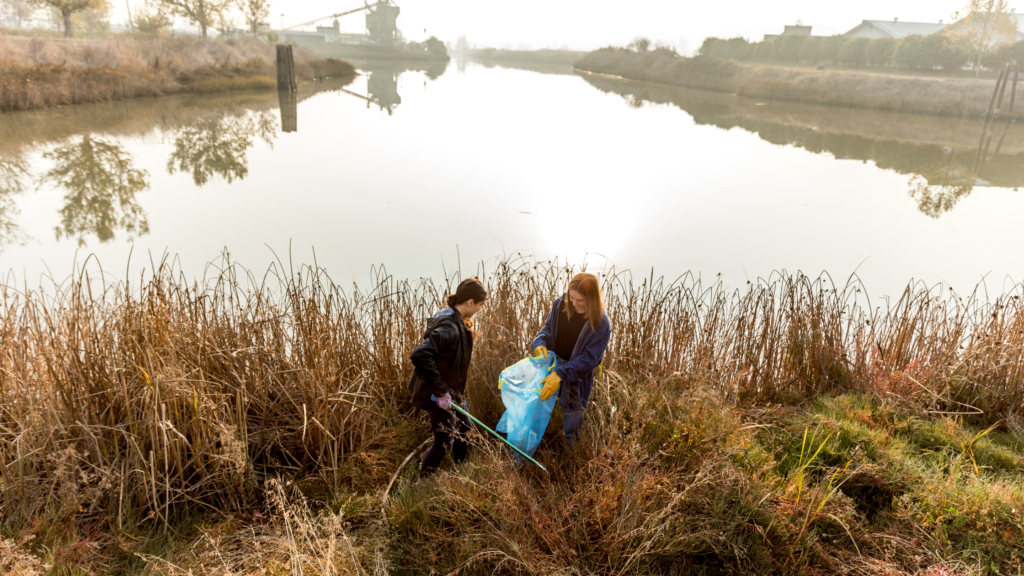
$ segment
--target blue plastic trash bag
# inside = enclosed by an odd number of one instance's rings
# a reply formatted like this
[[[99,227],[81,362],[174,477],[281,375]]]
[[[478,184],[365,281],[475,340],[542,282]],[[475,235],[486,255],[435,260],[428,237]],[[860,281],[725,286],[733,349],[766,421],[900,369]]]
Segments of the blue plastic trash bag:
[[[506,409],[495,430],[506,434],[509,442],[529,455],[533,455],[544,433],[557,400],[557,394],[553,395],[546,401],[542,401],[539,396],[545,378],[553,371],[556,362],[554,354],[548,354],[546,358],[540,356],[526,358],[505,369],[499,376],[499,386],[503,403]]]

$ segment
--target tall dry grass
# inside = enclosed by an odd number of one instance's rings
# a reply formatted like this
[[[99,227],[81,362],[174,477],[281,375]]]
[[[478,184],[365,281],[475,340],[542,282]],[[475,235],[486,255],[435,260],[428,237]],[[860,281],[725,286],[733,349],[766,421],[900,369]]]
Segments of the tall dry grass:
[[[145,520],[163,525],[197,510],[242,509],[261,498],[261,477],[277,473],[318,475],[328,487],[371,491],[419,440],[407,401],[408,355],[419,342],[425,319],[440,307],[448,282],[401,282],[380,272],[369,291],[345,290],[315,267],[256,275],[232,264],[211,265],[211,276],[198,283],[185,278],[164,261],[147,280],[101,283],[84,273],[42,292],[4,286],[0,317],[0,500],[7,522],[21,522],[45,513],[68,517],[111,516],[118,525]],[[851,391],[877,394],[921,413],[955,413],[986,423],[999,421],[1024,403],[1024,323],[1018,286],[991,301],[912,286],[887,308],[869,308],[858,284],[834,286],[829,279],[780,274],[735,291],[688,275],[675,282],[616,274],[604,277],[614,335],[603,366],[604,374],[702,391],[745,403],[780,402]],[[503,260],[483,275],[492,296],[475,326],[477,337],[470,383],[470,410],[488,422],[495,423],[503,408],[493,383],[500,370],[523,356],[553,297],[565,288],[571,269],[523,260]]]
[[[141,38],[122,36],[100,39],[76,39],[0,36],[0,111],[24,110],[91,102],[99,102],[189,92],[207,93],[224,91],[269,89],[275,86],[275,49],[272,44],[252,39],[223,39],[203,41],[197,38]],[[307,49],[295,46],[296,76],[303,80],[354,75],[354,68],[344,62],[321,59]]]
[[[985,116],[993,88],[992,82],[967,79],[912,77],[849,71],[818,70],[738,63],[707,56],[684,58],[663,49],[640,53],[621,48],[604,48],[590,53],[574,64],[575,68],[582,71],[687,87],[732,93],[744,96],[809,104],[818,104],[921,114],[977,118]]]
[[[233,39],[203,40],[193,37],[145,38],[125,35],[99,39],[0,36],[0,52],[5,60],[25,65],[40,64],[80,67],[106,66],[112,68],[165,68],[173,74],[191,71],[201,67],[225,64],[242,64],[255,60],[271,63],[275,62],[275,46],[266,42],[252,39]],[[294,46],[296,61],[306,61],[319,59],[310,50]]]

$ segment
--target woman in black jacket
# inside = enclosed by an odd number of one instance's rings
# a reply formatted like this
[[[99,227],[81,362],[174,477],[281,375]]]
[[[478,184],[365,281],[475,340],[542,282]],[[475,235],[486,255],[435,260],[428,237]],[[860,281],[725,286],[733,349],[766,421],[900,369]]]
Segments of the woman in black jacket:
[[[448,296],[448,307],[434,315],[428,323],[423,342],[412,352],[411,359],[415,369],[409,384],[415,406],[427,412],[435,441],[423,457],[419,478],[424,478],[435,472],[448,450],[452,451],[453,460],[458,464],[465,459],[468,449],[465,436],[472,427],[470,420],[462,414],[451,410],[452,403],[456,402],[466,409],[464,394],[473,345],[473,335],[466,323],[482,308],[488,292],[477,278],[470,278],[460,283],[455,294]]]

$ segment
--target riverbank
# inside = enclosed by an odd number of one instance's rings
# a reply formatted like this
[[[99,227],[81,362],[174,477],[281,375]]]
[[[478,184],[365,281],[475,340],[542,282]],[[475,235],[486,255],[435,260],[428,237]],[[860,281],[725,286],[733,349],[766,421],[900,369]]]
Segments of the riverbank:
[[[489,68],[498,67],[508,69],[525,70],[545,74],[566,75],[575,74],[572,65],[587,53],[558,50],[542,50],[528,51],[500,50],[489,48],[469,50],[456,53],[461,65],[470,62]]]
[[[483,62],[525,62],[543,64],[572,65],[588,54],[586,52],[544,49],[540,50],[510,50],[490,48],[468,50],[458,53],[459,56]]]
[[[911,285],[902,300],[877,311],[856,285],[838,286],[800,276],[777,275],[737,292],[687,279],[671,285],[607,278],[608,311],[615,329],[576,450],[568,452],[553,440],[560,428],[558,411],[536,456],[552,473],[516,466],[501,446],[476,433],[469,461],[414,487],[418,451],[430,428],[407,401],[408,354],[420,342],[423,316],[438,308],[444,284],[387,280],[355,294],[313,269],[249,290],[234,279],[274,278],[218,262],[219,276],[185,283],[170,266],[158,268],[156,278],[89,294],[81,278],[60,285],[57,299],[6,287],[0,315],[0,439],[0,560],[7,571],[151,574],[301,572],[305,574],[550,573],[969,574],[1013,573],[1024,545],[1024,424],[1019,413],[1024,392],[1017,365],[1024,349],[1021,285],[990,302],[942,296]],[[491,426],[503,412],[495,380],[500,370],[521,358],[568,271],[529,261],[505,261],[490,269],[488,305],[478,319],[469,385],[469,410]]]
[[[0,40],[0,112],[188,93],[196,94],[248,90],[268,90],[276,88],[274,45],[257,40],[201,40],[194,38],[148,38],[116,37],[94,40],[88,39],[38,38],[2,36]],[[346,62],[320,58],[308,50],[296,49],[296,77],[301,81],[352,76],[356,70]]]
[[[921,114],[974,118],[983,118],[987,111],[993,88],[993,82],[969,79],[898,76],[847,71],[819,70],[740,63],[707,56],[685,58],[661,49],[641,53],[621,48],[605,48],[588,54],[574,65],[577,70],[625,78],[728,93],[763,99]]]

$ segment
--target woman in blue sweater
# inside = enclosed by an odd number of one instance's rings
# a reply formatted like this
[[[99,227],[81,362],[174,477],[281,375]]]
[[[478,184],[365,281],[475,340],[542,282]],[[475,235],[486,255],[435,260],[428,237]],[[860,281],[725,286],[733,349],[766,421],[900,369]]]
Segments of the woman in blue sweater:
[[[579,273],[571,280],[566,294],[555,300],[544,326],[531,345],[534,355],[556,354],[557,367],[544,381],[540,397],[545,400],[558,393],[563,412],[563,432],[566,443],[571,447],[577,438],[592,391],[595,370],[601,363],[610,339],[611,327],[602,298],[599,281],[593,274]]]

